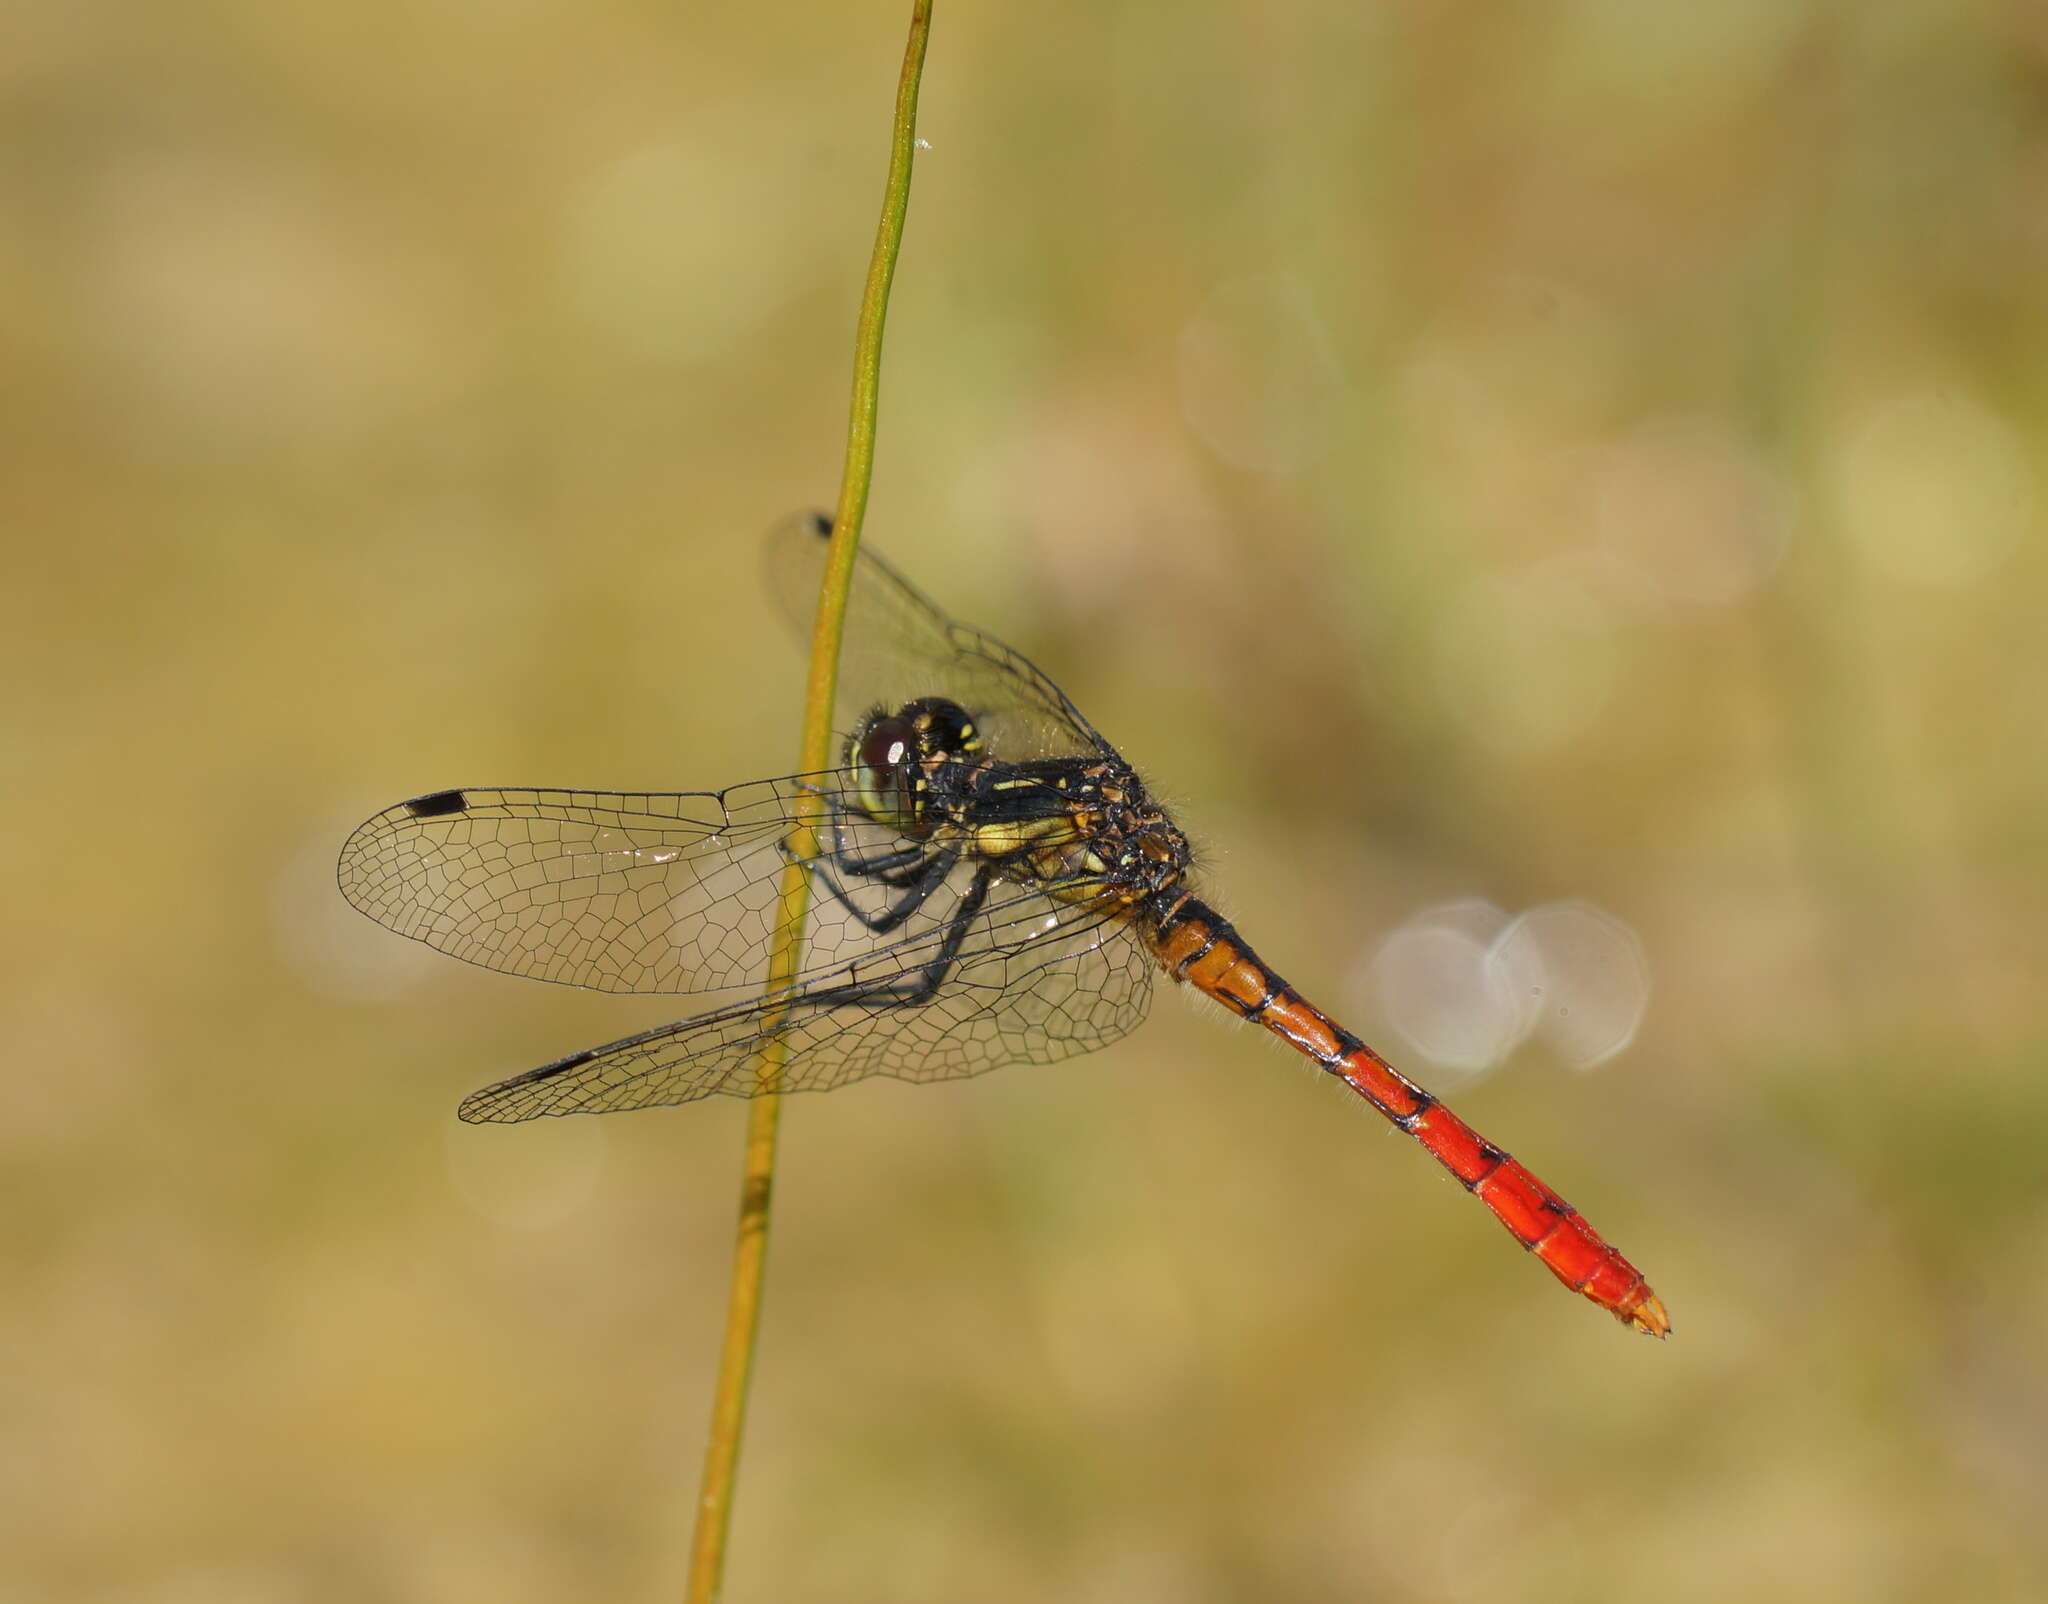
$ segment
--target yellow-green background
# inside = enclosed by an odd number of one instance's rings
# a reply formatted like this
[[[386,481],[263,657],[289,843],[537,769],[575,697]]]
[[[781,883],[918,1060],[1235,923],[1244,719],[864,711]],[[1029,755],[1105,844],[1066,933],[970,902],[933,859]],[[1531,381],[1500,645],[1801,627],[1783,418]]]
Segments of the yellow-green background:
[[[1586,1076],[1530,1049],[1458,1099],[1648,1270],[1678,1327],[1660,1347],[1564,1294],[1418,1153],[1272,1045],[1167,999],[1131,1042],[1060,1068],[793,1102],[729,1597],[813,1601],[2033,1600],[2048,1596],[2048,1083],[2043,1008],[2048,556],[2048,25],[2029,3],[940,4],[888,364],[871,536],[944,600],[1038,656],[1183,809],[1218,897],[1277,967],[1398,1053],[1361,966],[1387,932],[1433,901],[1591,899],[1641,934],[1656,990],[1635,1049]],[[796,745],[798,663],[761,599],[757,531],[832,494],[904,5],[78,3],[14,7],[0,59],[0,765],[5,1103],[0,1105],[0,1598],[142,1604],[676,1597],[719,1325],[743,1108],[468,1130],[450,1110],[475,1085],[660,1017],[661,1003],[586,997],[473,971],[382,934],[333,895],[331,856],[355,820],[401,796],[461,782],[695,789],[785,769]]]

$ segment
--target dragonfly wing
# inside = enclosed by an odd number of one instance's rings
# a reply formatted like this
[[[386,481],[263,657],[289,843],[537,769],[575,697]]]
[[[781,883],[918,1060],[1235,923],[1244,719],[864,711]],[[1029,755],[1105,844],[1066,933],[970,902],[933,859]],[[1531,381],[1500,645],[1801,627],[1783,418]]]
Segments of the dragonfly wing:
[[[950,932],[936,928],[890,948],[881,966],[872,957],[845,961],[783,994],[697,1016],[568,1057],[473,1094],[460,1106],[460,1117],[471,1122],[518,1121],[545,1115],[606,1112],[683,1103],[716,1093],[748,1097],[765,1092],[763,1052],[779,1030],[785,1045],[780,1091],[826,1090],[876,1074],[918,1082],[973,1076],[1015,1062],[1052,1062],[1102,1047],[1133,1030],[1146,1015],[1156,962],[1123,921],[1049,900],[1025,886],[1001,886],[973,916],[957,957],[924,1001],[891,1000],[887,992],[938,959]]]
[[[864,542],[857,555],[840,670],[839,727],[850,730],[876,705],[893,708],[919,696],[949,697],[976,717],[991,748],[1007,760],[1104,752],[1106,743],[1053,681],[1022,654],[987,633],[950,618]],[[823,513],[804,513],[783,521],[770,538],[769,556],[772,582],[784,611],[807,638],[815,612],[832,523]]]
[[[478,788],[437,793],[388,808],[356,829],[342,850],[339,887],[353,906],[396,932],[492,970],[609,992],[702,993],[760,986],[774,938],[786,845],[802,809],[841,794],[846,776],[825,774],[748,783],[719,793],[665,794]],[[807,934],[812,955],[843,962],[851,952],[886,945],[836,903],[819,901]],[[908,844],[894,830],[854,817],[843,826],[848,851],[876,852]]]

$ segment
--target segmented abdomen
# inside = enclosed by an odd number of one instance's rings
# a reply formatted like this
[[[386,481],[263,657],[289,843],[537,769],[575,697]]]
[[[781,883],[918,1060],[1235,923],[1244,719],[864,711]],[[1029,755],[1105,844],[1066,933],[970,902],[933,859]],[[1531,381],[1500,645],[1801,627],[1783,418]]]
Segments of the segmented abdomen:
[[[1640,1273],[1551,1188],[1316,1008],[1262,962],[1223,918],[1191,896],[1171,904],[1153,919],[1153,944],[1166,971],[1290,1042],[1341,1079],[1393,1123],[1413,1137],[1488,1207],[1509,1231],[1567,1285],[1638,1330],[1662,1338],[1670,1328],[1665,1310]]]

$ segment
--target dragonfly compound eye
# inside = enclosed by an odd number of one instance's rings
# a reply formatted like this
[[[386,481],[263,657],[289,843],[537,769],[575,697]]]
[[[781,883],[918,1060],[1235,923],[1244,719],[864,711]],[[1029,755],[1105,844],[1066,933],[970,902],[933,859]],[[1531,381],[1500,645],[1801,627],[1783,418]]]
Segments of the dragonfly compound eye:
[[[918,735],[912,719],[899,715],[876,715],[866,724],[853,743],[853,759],[860,771],[861,803],[871,815],[889,820],[915,816],[920,781]]]

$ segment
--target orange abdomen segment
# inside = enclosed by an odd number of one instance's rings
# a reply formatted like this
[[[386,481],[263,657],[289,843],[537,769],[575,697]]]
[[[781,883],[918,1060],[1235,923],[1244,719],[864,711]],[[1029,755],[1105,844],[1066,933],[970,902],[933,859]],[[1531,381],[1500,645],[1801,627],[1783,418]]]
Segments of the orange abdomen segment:
[[[1313,1006],[1257,958],[1224,920],[1190,897],[1168,912],[1154,932],[1154,946],[1169,974],[1202,990],[1244,1017],[1260,1023],[1320,1063],[1426,1148],[1564,1283],[1641,1332],[1662,1338],[1670,1329],[1666,1312],[1640,1273],[1551,1188]]]
[[[1564,1283],[1644,1332],[1660,1336],[1669,1330],[1668,1318],[1643,1277],[1628,1260],[1595,1232],[1582,1215],[1520,1163],[1479,1136],[1464,1121],[1437,1102],[1410,1120],[1398,1122],[1493,1211],[1505,1227]]]

